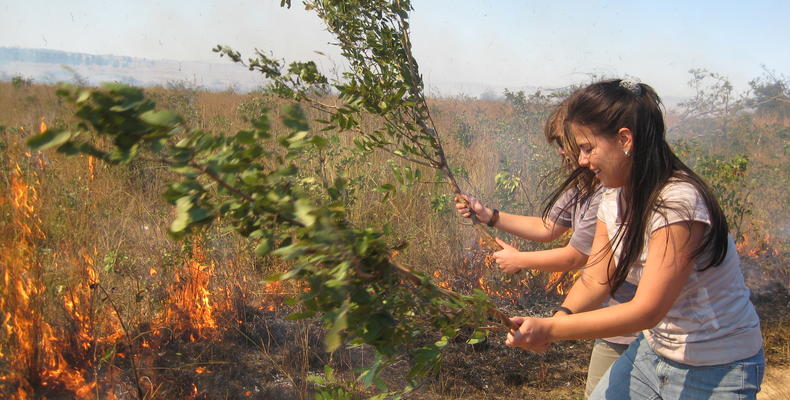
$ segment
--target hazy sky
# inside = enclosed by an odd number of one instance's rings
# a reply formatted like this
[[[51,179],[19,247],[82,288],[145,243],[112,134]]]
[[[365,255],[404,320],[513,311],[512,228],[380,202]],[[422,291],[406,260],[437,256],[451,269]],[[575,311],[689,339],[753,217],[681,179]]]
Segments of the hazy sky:
[[[585,80],[589,74],[635,77],[654,86],[661,96],[685,96],[691,92],[686,86],[691,68],[704,68],[727,76],[738,90],[746,88],[748,81],[761,75],[763,65],[779,74],[790,74],[790,22],[790,0],[713,1],[597,1],[413,0],[412,39],[415,53],[428,87],[440,92],[463,91],[474,94],[486,85],[499,92],[502,87],[515,88],[529,86],[555,87]],[[304,10],[298,0],[291,10],[280,9],[278,0],[82,0],[66,1],[44,0],[0,0],[0,45],[178,60],[221,61],[210,49],[217,44],[227,44],[247,54],[256,47],[288,59],[316,59],[325,69],[343,61],[328,43],[332,40],[315,15]],[[323,51],[328,57],[319,56],[312,51]]]

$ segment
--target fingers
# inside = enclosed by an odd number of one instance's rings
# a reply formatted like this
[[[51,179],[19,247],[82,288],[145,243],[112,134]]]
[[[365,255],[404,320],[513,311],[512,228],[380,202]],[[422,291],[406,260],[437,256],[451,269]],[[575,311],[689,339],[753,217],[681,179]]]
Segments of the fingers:
[[[505,344],[510,347],[518,347],[522,348],[527,349],[526,345],[528,345],[526,341],[530,338],[524,336],[520,331],[512,331],[507,334]]]
[[[514,317],[509,320],[520,327],[516,330],[511,330],[507,335],[505,342],[507,346],[513,347],[517,347],[535,352],[542,353],[547,351],[550,345],[550,341],[544,335],[540,333],[539,325],[537,320],[533,318],[521,317]]]
[[[503,250],[501,250],[493,254],[496,255],[497,253],[501,253],[505,251],[506,250],[512,250],[516,248],[512,246],[511,245],[504,241],[499,238],[495,238],[496,242],[502,247],[503,247]]]
[[[469,196],[465,194],[460,194],[455,197],[455,206],[458,212],[464,217],[468,218],[474,213],[479,213],[483,208],[481,204],[473,197]]]
[[[492,255],[496,263],[498,268],[503,272],[509,274],[519,272],[520,268],[518,265],[514,264],[514,261],[512,257],[512,251],[516,248],[514,248],[498,238],[494,238],[503,248],[503,249],[493,253]]]
[[[459,194],[456,198],[456,203],[464,204],[466,205],[468,204],[471,208],[475,210],[481,209],[485,208],[482,205],[475,197],[464,194]],[[465,200],[465,202],[463,201],[458,201],[461,200]]]
[[[469,209],[465,207],[462,208],[457,206],[457,210],[463,217],[468,218],[471,216],[471,213]]]
[[[510,347],[515,347],[515,338],[513,333],[511,332],[512,333],[508,333],[506,339],[505,344]]]
[[[457,202],[456,201],[455,206],[458,212],[464,217],[470,217],[471,213],[471,211],[467,205],[465,203],[461,202]]]

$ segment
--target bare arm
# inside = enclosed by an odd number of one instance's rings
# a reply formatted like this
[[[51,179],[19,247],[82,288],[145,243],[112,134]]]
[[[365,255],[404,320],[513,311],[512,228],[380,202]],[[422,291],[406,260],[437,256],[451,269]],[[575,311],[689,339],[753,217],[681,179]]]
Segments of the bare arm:
[[[500,212],[500,217],[494,227],[501,230],[531,241],[548,242],[553,240],[559,237],[570,229],[569,227],[557,224],[552,221],[544,221],[541,217],[528,216],[524,216]]]
[[[500,242],[504,250],[495,253],[493,255],[500,269],[506,273],[516,273],[523,269],[535,269],[548,272],[563,272],[579,268],[583,266],[587,260],[588,256],[569,244],[563,247],[539,251],[521,252],[504,242]]]
[[[529,349],[544,350],[549,342],[568,339],[608,337],[625,334],[653,327],[663,318],[673,305],[685,284],[693,268],[691,255],[702,239],[705,226],[699,222],[688,223],[683,222],[672,224],[657,230],[651,235],[648,250],[648,257],[635,296],[631,301],[603,309],[545,319],[523,318],[521,328],[508,336],[508,344]],[[575,297],[571,303],[566,300],[565,305],[573,311],[572,305],[588,310],[591,304]],[[598,289],[599,283],[593,282],[592,288]],[[591,290],[590,294],[595,294],[598,290]]]
[[[544,221],[541,217],[528,216],[524,216],[503,212],[499,212],[499,218],[494,227],[501,230],[532,241],[548,242],[557,238],[568,231],[569,227],[557,224],[552,221]],[[491,218],[493,214],[493,210],[484,206],[474,198],[465,195],[461,195],[469,201],[471,208],[482,222],[487,223]],[[470,208],[461,202],[456,202],[456,210],[465,217],[469,217],[471,214]]]
[[[647,261],[634,298],[628,302],[603,309],[565,317],[558,319],[550,333],[556,339],[605,337],[625,334],[651,328],[660,322],[673,305],[685,284],[692,270],[692,253],[701,240],[704,233],[704,224],[697,222],[690,223],[676,223],[656,230],[651,236]]]
[[[580,277],[575,282],[562,305],[576,313],[593,310],[599,307],[609,294],[608,278],[611,264],[613,268],[613,253],[609,241],[606,224],[599,219],[596,225],[596,229],[590,255]]]

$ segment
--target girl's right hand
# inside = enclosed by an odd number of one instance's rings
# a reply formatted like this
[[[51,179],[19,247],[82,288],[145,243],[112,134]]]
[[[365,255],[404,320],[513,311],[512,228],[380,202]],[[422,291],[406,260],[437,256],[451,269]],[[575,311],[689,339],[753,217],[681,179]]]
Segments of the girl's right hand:
[[[518,347],[527,350],[539,353],[544,353],[550,347],[551,339],[548,333],[548,327],[546,319],[526,317],[514,317],[509,319],[514,323],[520,327],[516,330],[510,330],[506,338],[506,345],[512,347]]]
[[[456,203],[455,204],[457,210],[463,217],[470,218],[473,211],[481,222],[486,223],[491,219],[493,211],[483,206],[476,198],[463,194],[459,194],[455,199]],[[465,199],[469,205],[465,204],[461,199]]]
[[[526,266],[522,266],[519,262],[519,257],[520,253],[519,250],[498,238],[495,238],[496,241],[503,249],[492,254],[498,266],[504,273],[513,274],[520,272]]]

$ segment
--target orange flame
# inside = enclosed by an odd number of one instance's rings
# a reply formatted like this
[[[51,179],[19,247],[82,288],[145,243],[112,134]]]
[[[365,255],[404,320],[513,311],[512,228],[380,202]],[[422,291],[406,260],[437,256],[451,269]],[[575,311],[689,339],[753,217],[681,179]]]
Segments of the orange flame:
[[[282,301],[286,294],[284,290],[282,281],[274,281],[266,283],[263,287],[262,294],[265,299],[265,303],[260,306],[259,309],[272,312],[277,310],[279,305]]]
[[[192,391],[189,396],[188,399],[194,399],[199,393],[197,386],[193,383],[192,384]]]
[[[549,273],[545,288],[546,291],[555,291],[561,295],[565,295],[570,289],[581,274],[580,268],[579,270],[564,272],[553,272]]]
[[[170,288],[169,303],[164,313],[163,321],[174,329],[187,335],[190,341],[195,341],[199,338],[207,338],[217,331],[217,324],[214,316],[215,306],[212,301],[209,289],[210,280],[214,270],[214,263],[208,261],[200,245],[196,242],[192,247],[191,259],[176,273],[174,282]]]
[[[95,158],[91,156],[87,156],[87,164],[89,175],[89,181],[93,181],[95,177]]]
[[[754,239],[748,234],[744,234],[744,240],[741,242],[736,244],[736,250],[742,257],[757,258],[764,256],[779,256],[779,250],[774,245],[774,236],[767,232],[762,239]]]
[[[34,397],[34,384],[48,387],[63,386],[77,397],[82,398],[90,395],[97,383],[85,381],[86,371],[64,359],[62,349],[66,345],[50,324],[44,318],[42,304],[46,290],[42,282],[43,268],[40,260],[36,253],[36,243],[46,237],[41,228],[41,222],[35,213],[38,196],[35,187],[27,184],[19,164],[12,169],[9,179],[11,189],[8,201],[11,206],[11,223],[1,228],[0,241],[0,264],[4,265],[0,295],[0,310],[3,316],[5,332],[8,338],[0,352],[8,355],[10,375],[2,377],[2,381],[9,381],[16,385],[16,397],[22,399]],[[67,296],[64,304],[67,311],[78,323],[72,332],[75,352],[84,352],[90,347],[91,341],[84,326],[86,315],[81,313],[84,299],[79,296]],[[46,126],[42,119],[40,131],[46,131]]]
[[[441,276],[441,272],[438,269],[434,271],[433,275],[436,281],[437,281],[436,285],[440,287],[446,289],[450,289],[450,284],[447,280],[441,281],[439,280]]]

